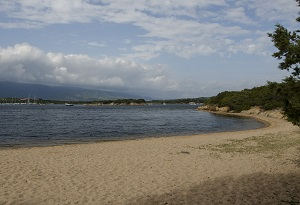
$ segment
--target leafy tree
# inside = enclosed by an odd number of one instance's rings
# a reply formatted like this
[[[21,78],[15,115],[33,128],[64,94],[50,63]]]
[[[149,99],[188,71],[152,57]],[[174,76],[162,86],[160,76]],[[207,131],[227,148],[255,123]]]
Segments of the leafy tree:
[[[289,31],[281,25],[277,23],[276,27],[277,27],[274,33],[268,33],[269,37],[271,37],[275,47],[279,50],[272,55],[272,56],[280,60],[282,60],[282,62],[280,62],[278,67],[282,70],[286,70],[288,71],[292,70],[292,76],[293,76],[299,79],[300,71],[300,38],[299,34],[300,32],[299,30],[295,31]]]
[[[271,55],[281,61],[278,67],[282,70],[291,71],[291,76],[285,79],[279,92],[284,99],[284,112],[288,119],[290,121],[294,124],[300,126],[300,64],[300,30],[290,31],[283,26],[278,23],[274,32],[268,34],[278,51]],[[300,8],[300,0],[296,0],[296,1]],[[300,22],[300,16],[295,20]]]
[[[287,117],[289,121],[296,125],[300,126],[300,81],[295,78],[291,77],[284,79],[284,81],[279,89],[279,94],[283,97],[284,103],[284,107],[283,105],[284,112]]]

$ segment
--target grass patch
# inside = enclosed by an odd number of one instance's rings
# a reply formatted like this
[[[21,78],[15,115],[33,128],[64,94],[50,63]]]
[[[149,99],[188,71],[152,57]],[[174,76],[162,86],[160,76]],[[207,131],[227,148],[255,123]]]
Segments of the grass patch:
[[[277,154],[280,155],[287,149],[293,147],[300,147],[300,136],[299,134],[299,138],[293,138],[286,135],[282,133],[278,133],[276,134],[268,134],[261,136],[256,136],[243,139],[239,140],[229,140],[228,143],[216,145],[207,145],[199,147],[199,149],[207,149],[212,151],[216,151],[224,153],[241,153],[250,154],[259,153],[272,152]]]

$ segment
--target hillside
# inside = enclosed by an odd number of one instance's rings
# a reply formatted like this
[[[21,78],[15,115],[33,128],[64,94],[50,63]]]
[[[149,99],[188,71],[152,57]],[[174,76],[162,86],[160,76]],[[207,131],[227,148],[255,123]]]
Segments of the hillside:
[[[130,98],[143,98],[140,96],[132,95],[124,93],[118,93],[92,89],[88,89],[75,87],[51,86],[47,85],[35,84],[20,83],[6,82],[0,82],[0,98],[22,98],[26,97],[31,96],[31,98],[35,97],[36,98],[56,100],[79,101],[105,100],[125,99]]]

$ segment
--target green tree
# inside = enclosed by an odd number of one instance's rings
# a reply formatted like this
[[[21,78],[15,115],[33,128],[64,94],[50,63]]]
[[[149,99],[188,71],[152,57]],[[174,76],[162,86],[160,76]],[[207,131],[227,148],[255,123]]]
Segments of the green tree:
[[[282,97],[284,101],[284,112],[288,119],[290,121],[294,124],[300,126],[300,81],[295,78],[291,77],[284,79],[284,81],[279,89],[279,93]]]
[[[280,62],[278,67],[283,70],[292,71],[292,76],[300,80],[300,30],[290,31],[283,26],[277,23],[275,31],[272,33],[268,33],[269,37],[271,37],[272,41],[274,44],[274,46],[279,50],[272,55],[272,56],[282,61]],[[295,0],[298,2],[298,6],[300,6],[300,0]],[[295,20],[299,22],[300,22],[300,17],[299,17]]]
[[[278,51],[271,55],[281,61],[278,67],[282,70],[292,71],[290,77],[286,78],[283,83],[279,93],[281,94],[285,101],[284,106],[284,112],[288,119],[290,121],[294,124],[300,126],[300,79],[300,30],[290,31],[283,26],[278,23],[274,32],[268,34]],[[296,0],[296,1],[300,8],[300,0]],[[300,16],[295,20],[300,22]]]

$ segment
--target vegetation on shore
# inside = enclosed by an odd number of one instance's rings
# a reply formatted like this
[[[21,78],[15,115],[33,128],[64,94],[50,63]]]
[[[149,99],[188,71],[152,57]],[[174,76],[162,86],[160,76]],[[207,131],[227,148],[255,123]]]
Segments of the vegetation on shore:
[[[245,89],[241,91],[228,91],[222,92],[215,96],[208,99],[204,104],[209,105],[212,107],[226,107],[233,112],[240,112],[243,110],[247,110],[254,106],[258,106],[265,110],[282,109],[285,115],[289,121],[296,125],[300,126],[300,81],[292,78],[286,78],[282,83],[270,82],[263,86],[257,87],[250,89]]]
[[[111,100],[107,100],[87,101],[73,101],[55,100],[35,99],[36,100],[31,99],[9,98],[2,98],[0,101],[1,104],[63,104],[67,103],[74,104],[96,105],[121,105],[140,104],[144,104],[147,102],[143,99],[125,99]]]
[[[209,99],[205,104],[214,105],[221,107],[228,107],[235,112],[239,112],[243,110],[247,110],[251,108],[251,106],[260,106],[264,109],[268,110],[277,108],[281,108],[289,121],[296,125],[300,126],[300,34],[300,30],[290,31],[278,23],[274,32],[268,34],[277,49],[278,49],[272,56],[280,61],[278,68],[282,70],[292,71],[291,72],[290,76],[286,78],[280,83],[268,82],[267,85],[251,89],[247,89],[237,92],[228,92],[228,91],[220,93],[216,96]],[[300,16],[295,20],[300,23]],[[299,6],[300,8],[300,0],[296,0]]]
[[[148,102],[155,104],[160,104],[164,103],[169,104],[187,104],[192,103],[199,104],[203,103],[208,99],[210,98],[207,97],[201,97],[197,98],[185,98],[177,99],[161,100],[153,100]]]
[[[278,108],[283,107],[284,103],[283,97],[277,92],[283,85],[282,83],[268,82],[268,84],[264,86],[252,88],[253,89],[245,89],[241,91],[228,91],[222,92],[215,96],[208,99],[205,103],[206,104],[221,107],[227,107],[234,112],[240,112],[243,110],[247,110],[254,106],[259,106],[266,110],[270,110]]]
[[[63,104],[67,103],[74,104],[97,105],[134,105],[155,104],[164,104],[162,103],[171,104],[187,104],[191,103],[200,104],[205,102],[208,98],[206,97],[200,97],[198,98],[187,98],[177,99],[161,100],[157,100],[147,101],[144,99],[125,99],[109,100],[105,100],[83,101],[73,101],[51,100],[47,100],[39,98],[40,99],[31,99],[23,98],[25,99],[15,98],[4,98],[0,99],[0,104],[53,104]]]
[[[291,75],[283,80],[283,88],[278,93],[283,97],[284,101],[283,110],[289,121],[296,125],[300,126],[300,34],[300,30],[290,31],[283,26],[278,23],[274,32],[268,34],[277,50],[272,56],[280,61],[278,68],[284,70],[291,71]],[[297,22],[300,23],[300,15],[296,19]],[[296,1],[300,8],[300,0],[296,0]]]

